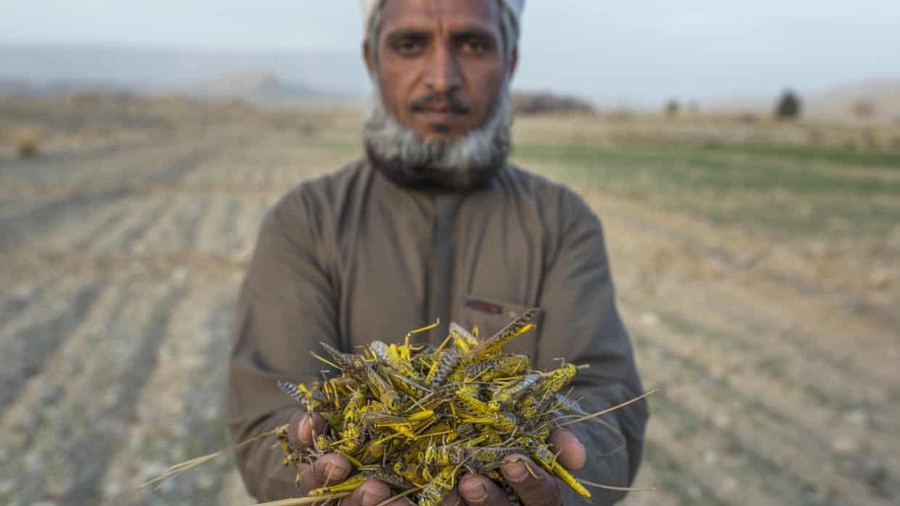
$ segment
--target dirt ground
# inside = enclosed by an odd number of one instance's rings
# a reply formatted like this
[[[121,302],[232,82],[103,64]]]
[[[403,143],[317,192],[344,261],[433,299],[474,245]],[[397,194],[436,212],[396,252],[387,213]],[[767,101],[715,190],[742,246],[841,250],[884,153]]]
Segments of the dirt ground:
[[[250,505],[228,458],[209,463],[151,490],[137,487],[170,465],[226,446],[222,399],[235,295],[262,216],[281,194],[305,179],[334,169],[358,154],[359,113],[303,112],[292,116],[190,106],[180,114],[129,111],[130,117],[153,119],[87,140],[63,133],[34,160],[18,160],[9,146],[0,153],[0,501],[10,505]],[[900,233],[896,225],[880,237],[836,243],[822,238],[787,241],[750,229],[730,226],[621,193],[578,187],[603,220],[622,312],[633,337],[645,386],[663,390],[653,397],[645,460],[636,486],[656,491],[631,493],[626,505],[900,505]],[[528,167],[566,181],[565,164],[545,163]],[[542,119],[525,119],[523,138],[542,125]],[[896,181],[898,167],[879,166],[889,181]]]

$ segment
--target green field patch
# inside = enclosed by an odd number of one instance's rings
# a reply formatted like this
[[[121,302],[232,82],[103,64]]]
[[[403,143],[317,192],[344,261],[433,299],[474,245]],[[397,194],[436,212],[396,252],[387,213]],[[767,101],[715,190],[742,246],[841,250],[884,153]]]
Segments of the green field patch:
[[[855,167],[845,175],[833,166],[798,163],[796,159],[778,160],[771,157],[771,150],[761,151],[693,148],[689,147],[603,148],[584,145],[555,146],[531,144],[517,149],[514,158],[526,168],[538,171],[582,191],[605,192],[640,201],[653,207],[675,212],[687,212],[720,225],[755,229],[784,238],[805,237],[881,237],[892,233],[900,221],[900,181]]]
[[[779,195],[775,196],[743,195],[701,200],[686,198],[677,200],[671,199],[662,202],[661,207],[675,211],[681,210],[700,215],[714,223],[725,226],[737,226],[745,228],[761,228],[774,233],[781,238],[818,236],[859,238],[884,237],[892,233],[900,222],[900,200],[854,198],[850,196],[826,195],[815,198]]]
[[[831,149],[807,147],[778,147],[774,146],[730,147],[713,146],[704,148],[711,152],[742,153],[752,156],[763,156],[814,163],[826,163],[844,166],[873,167],[880,167],[900,170],[900,152],[888,151],[863,151],[843,149]]]
[[[542,165],[548,163],[564,168],[563,177],[600,189],[618,191],[667,191],[675,189],[713,189],[731,191],[788,191],[796,193],[838,192],[867,195],[900,193],[900,182],[873,176],[848,175],[844,177],[832,170],[820,172],[815,165],[797,164],[795,160],[779,161],[744,150],[660,147],[644,148],[598,148],[584,145],[553,146],[549,145],[525,145],[516,149],[514,158],[527,167],[529,163]]]

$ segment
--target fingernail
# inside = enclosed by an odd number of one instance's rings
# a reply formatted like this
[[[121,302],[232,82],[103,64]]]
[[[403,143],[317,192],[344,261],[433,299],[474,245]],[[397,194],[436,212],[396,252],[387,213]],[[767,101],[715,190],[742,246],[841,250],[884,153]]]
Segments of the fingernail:
[[[486,485],[482,482],[481,487],[483,494],[481,498],[476,500],[475,502],[482,504],[486,503],[486,502],[488,498],[489,492]]]
[[[325,474],[330,478],[340,478],[344,476],[348,471],[345,467],[340,465],[329,462],[325,463]]]
[[[368,492],[363,491],[360,501],[361,506],[375,506],[379,504],[382,500],[377,496]]]
[[[484,483],[480,483],[481,495],[480,497],[475,497],[478,491],[471,488],[471,486],[465,488],[461,487],[459,489],[460,494],[467,503],[472,504],[472,503],[479,504],[487,503],[488,495],[488,489]],[[466,481],[465,477],[462,481]]]
[[[571,441],[575,442],[582,450],[585,448],[584,446],[577,436],[576,437],[573,433],[569,432],[567,436],[567,438]]]
[[[288,439],[291,446],[295,448],[299,448],[303,445],[309,444],[305,440],[303,432],[301,428],[306,415],[299,416],[295,414],[290,418],[288,426]]]
[[[530,474],[524,462],[520,459],[511,460],[511,459],[503,463],[503,467],[502,470],[505,477],[508,481],[515,483],[520,483],[526,480]]]

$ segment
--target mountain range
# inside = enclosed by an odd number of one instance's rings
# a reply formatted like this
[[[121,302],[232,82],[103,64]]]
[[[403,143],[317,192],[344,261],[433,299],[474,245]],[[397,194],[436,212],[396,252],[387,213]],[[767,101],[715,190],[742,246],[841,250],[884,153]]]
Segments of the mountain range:
[[[310,52],[306,53],[250,52],[221,53],[161,48],[143,48],[83,45],[71,46],[32,44],[0,45],[0,92],[41,95],[70,91],[118,91],[142,94],[159,93],[183,93],[200,96],[246,98],[265,102],[330,97],[361,97],[369,92],[369,84],[364,68],[357,55]]]
[[[178,49],[96,45],[0,44],[0,93],[37,96],[74,92],[114,92],[144,94],[179,93],[198,98],[227,98],[259,103],[275,103],[359,99],[368,95],[371,87],[359,55],[322,52],[217,52]],[[816,118],[900,123],[900,79],[872,79],[805,93],[802,97],[805,115]],[[768,97],[752,96],[724,98],[706,97],[701,104],[703,110],[735,111],[767,114],[773,111],[777,93]]]

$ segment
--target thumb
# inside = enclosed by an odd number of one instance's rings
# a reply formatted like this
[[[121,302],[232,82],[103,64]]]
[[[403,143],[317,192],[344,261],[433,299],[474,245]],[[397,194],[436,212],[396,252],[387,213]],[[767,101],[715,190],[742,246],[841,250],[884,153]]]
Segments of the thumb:
[[[587,456],[585,448],[572,431],[565,429],[558,429],[550,435],[550,442],[554,449],[558,454],[558,460],[568,471],[576,471],[580,469],[585,465]]]
[[[290,443],[305,447],[309,447],[313,445],[313,439],[314,435],[323,434],[327,428],[327,424],[326,420],[317,414],[310,415],[305,412],[297,412],[291,417],[288,430],[288,434]]]

